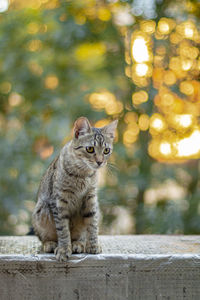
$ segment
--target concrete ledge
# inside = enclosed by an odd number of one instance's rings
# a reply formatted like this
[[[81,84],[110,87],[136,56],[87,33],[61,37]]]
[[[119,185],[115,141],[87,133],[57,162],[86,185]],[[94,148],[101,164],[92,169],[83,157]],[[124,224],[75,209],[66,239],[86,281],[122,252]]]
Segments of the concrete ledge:
[[[200,300],[200,236],[143,236],[101,236],[100,238],[102,245],[103,253],[99,255],[92,255],[84,254],[72,256],[67,263],[60,263],[56,261],[53,254],[40,254],[40,244],[36,237],[0,237],[0,300],[55,300],[59,299],[64,300],[114,300],[139,299],[143,300],[176,299]]]

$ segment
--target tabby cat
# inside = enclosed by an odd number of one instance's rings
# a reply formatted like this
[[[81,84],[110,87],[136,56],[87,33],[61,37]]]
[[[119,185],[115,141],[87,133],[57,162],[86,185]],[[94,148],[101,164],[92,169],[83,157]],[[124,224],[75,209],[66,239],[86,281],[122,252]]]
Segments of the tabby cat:
[[[33,226],[36,234],[42,242],[44,252],[54,252],[58,261],[66,261],[69,256],[73,253],[80,253],[84,252],[94,254],[102,252],[98,242],[98,212],[97,189],[97,172],[99,168],[105,165],[112,151],[114,135],[117,124],[117,119],[106,126],[101,128],[95,128],[91,126],[87,118],[81,117],[74,123],[74,135],[72,140],[63,147],[58,157],[51,163],[43,177],[40,184],[37,197],[37,203],[33,213]]]

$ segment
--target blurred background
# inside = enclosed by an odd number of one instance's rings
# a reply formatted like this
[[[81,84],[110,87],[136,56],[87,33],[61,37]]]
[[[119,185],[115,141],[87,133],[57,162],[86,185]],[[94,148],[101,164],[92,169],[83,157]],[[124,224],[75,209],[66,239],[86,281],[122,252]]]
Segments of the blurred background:
[[[71,137],[72,126],[77,117],[86,116],[94,126],[101,127],[118,117],[119,123],[115,147],[109,166],[101,172],[99,180],[99,200],[102,213],[100,232],[104,234],[146,234],[150,233],[173,234],[200,234],[200,188],[199,173],[200,141],[200,85],[199,81],[200,65],[200,0],[141,0],[127,1],[109,0],[105,1],[97,0],[9,0],[0,0],[0,234],[26,234],[29,230],[38,187],[42,175],[51,161],[57,156],[61,148]]]

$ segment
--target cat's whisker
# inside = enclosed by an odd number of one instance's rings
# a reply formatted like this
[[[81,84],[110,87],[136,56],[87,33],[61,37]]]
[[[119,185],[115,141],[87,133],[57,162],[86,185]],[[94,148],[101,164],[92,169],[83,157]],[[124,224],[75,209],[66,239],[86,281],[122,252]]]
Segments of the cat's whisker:
[[[108,175],[113,177],[114,176],[115,176],[114,172],[115,174],[117,170],[118,173],[119,169],[116,165],[115,165],[111,163],[108,163],[107,166],[106,170],[107,170]]]
[[[108,162],[107,164],[108,168],[110,168],[112,170],[119,171],[119,168],[116,164]]]

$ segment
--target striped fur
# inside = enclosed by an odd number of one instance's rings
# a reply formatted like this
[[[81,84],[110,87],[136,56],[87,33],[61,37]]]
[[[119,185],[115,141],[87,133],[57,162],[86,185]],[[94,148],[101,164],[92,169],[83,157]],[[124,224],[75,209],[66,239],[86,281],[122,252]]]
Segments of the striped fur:
[[[37,203],[33,215],[32,221],[35,232],[43,244],[43,248],[45,252],[54,252],[58,261],[66,261],[72,252],[77,253],[85,252],[95,254],[101,251],[98,241],[98,212],[97,189],[97,172],[99,168],[105,165],[112,151],[112,147],[115,129],[117,125],[117,120],[104,127],[100,128],[92,128],[89,122],[86,118],[82,117],[75,122],[73,139],[63,147],[58,157],[51,163],[43,177],[40,184],[37,197]]]

